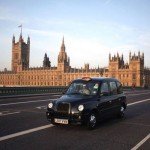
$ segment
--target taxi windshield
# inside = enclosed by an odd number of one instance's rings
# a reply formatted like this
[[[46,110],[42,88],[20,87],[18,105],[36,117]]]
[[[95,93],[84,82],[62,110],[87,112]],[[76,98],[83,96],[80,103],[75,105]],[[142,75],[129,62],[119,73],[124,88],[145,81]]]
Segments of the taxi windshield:
[[[97,94],[99,86],[99,83],[97,82],[75,82],[71,84],[66,93],[67,94],[71,95],[72,93],[72,95],[79,94],[93,96]]]

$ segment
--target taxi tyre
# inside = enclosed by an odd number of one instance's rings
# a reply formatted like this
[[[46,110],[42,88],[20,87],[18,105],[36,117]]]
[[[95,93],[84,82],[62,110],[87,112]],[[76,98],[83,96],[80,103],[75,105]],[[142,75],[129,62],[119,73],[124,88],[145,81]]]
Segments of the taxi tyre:
[[[87,128],[90,130],[92,130],[96,127],[97,123],[97,116],[95,112],[91,112],[88,118],[87,123]]]
[[[118,113],[117,117],[121,119],[125,117],[125,113],[123,112],[125,112],[125,108],[124,105],[121,105],[119,113]]]

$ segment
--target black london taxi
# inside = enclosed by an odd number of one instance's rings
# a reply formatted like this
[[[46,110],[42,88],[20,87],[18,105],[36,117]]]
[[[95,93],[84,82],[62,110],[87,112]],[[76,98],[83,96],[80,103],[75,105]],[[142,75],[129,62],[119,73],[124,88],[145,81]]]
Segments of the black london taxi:
[[[84,78],[75,80],[71,83],[66,92],[66,93],[56,100],[53,100],[48,104],[47,109],[46,115],[48,120],[54,125],[63,124],[78,124],[78,123],[86,125],[89,129],[94,129],[97,123],[101,118],[109,116],[113,114],[117,114],[116,115],[121,118],[124,117],[124,112],[127,106],[126,101],[126,97],[123,92],[121,83],[116,79],[114,78],[95,78],[84,77]]]

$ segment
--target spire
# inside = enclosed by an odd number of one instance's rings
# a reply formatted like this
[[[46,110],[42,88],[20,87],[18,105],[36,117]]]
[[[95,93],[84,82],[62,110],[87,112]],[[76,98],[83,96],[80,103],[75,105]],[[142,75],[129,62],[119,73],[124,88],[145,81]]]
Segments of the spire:
[[[62,43],[64,46],[64,35],[63,37]]]
[[[68,57],[68,63],[70,66],[70,57]]]
[[[142,57],[144,60],[144,53],[142,53]]]
[[[117,58],[119,58],[119,53],[117,51]]]
[[[61,51],[65,51],[65,47],[64,40],[64,36],[63,36],[61,48]]]
[[[123,59],[123,53],[122,55],[122,61]]]
[[[109,62],[111,59],[111,53],[109,53]]]
[[[138,59],[140,59],[140,51],[138,51]]]
[[[15,43],[15,37],[13,33],[12,43]]]
[[[131,60],[131,50],[129,53],[129,60]]]
[[[46,52],[44,57],[47,58],[47,55]]]
[[[27,44],[30,44],[30,37],[28,35]]]

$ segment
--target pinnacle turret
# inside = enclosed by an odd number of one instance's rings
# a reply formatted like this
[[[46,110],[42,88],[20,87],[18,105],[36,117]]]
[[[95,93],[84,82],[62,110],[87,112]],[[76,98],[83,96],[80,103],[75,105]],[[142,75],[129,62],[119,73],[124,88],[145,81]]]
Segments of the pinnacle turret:
[[[15,36],[13,34],[12,43],[15,43]]]
[[[61,51],[65,51],[65,47],[64,40],[64,36],[62,40]]]
[[[28,35],[27,44],[30,44],[30,37]]]

